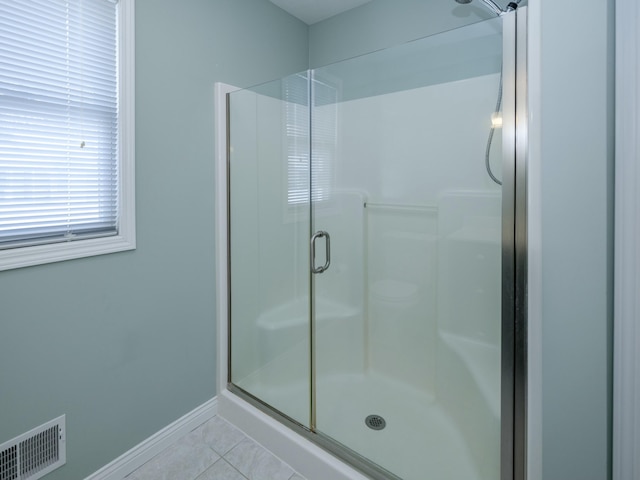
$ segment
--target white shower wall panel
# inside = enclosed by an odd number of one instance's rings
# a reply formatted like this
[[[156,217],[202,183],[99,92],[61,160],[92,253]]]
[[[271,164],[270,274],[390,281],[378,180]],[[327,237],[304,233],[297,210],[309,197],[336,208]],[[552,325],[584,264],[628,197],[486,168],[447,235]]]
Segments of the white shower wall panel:
[[[366,192],[370,202],[380,202],[437,206],[441,194],[449,190],[480,190],[499,191],[498,187],[488,176],[485,170],[484,154],[493,111],[495,107],[499,88],[499,73],[348,101],[340,104],[338,126],[338,158],[336,162],[336,182],[338,188],[360,188]],[[491,163],[496,171],[500,172],[499,147]],[[499,146],[501,141],[499,130],[493,144]]]
[[[437,322],[436,287],[437,275],[437,218],[435,209],[402,207],[372,204],[367,206],[368,248],[368,291],[367,344],[368,362],[371,369],[377,373],[385,375],[428,393],[433,393],[435,385]]]
[[[500,188],[488,176],[485,167],[485,148],[498,93],[499,73],[343,102],[339,109],[338,158],[335,166],[337,188],[359,188],[367,192],[366,227],[367,343],[368,365],[377,372],[405,381],[414,387],[437,394],[435,376],[448,377],[447,362],[438,361],[438,332],[456,333],[462,338],[485,342],[490,352],[480,358],[476,376],[485,392],[495,387],[493,377],[499,373],[490,351],[499,351],[500,305]],[[490,165],[499,178],[501,169],[501,134],[497,130]],[[474,353],[463,359],[474,364]]]

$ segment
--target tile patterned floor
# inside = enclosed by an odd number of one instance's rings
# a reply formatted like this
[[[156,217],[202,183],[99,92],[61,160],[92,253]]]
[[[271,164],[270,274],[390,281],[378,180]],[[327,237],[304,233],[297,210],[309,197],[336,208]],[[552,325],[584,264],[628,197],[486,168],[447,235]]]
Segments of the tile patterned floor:
[[[290,467],[222,418],[216,416],[182,438],[135,471],[127,476],[125,480],[306,480]]]

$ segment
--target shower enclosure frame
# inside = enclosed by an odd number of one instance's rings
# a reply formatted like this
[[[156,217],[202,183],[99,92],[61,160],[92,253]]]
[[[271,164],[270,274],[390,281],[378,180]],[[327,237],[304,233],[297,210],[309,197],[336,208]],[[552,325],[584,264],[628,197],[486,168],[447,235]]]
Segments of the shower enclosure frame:
[[[504,15],[503,27],[504,81],[503,121],[508,127],[511,134],[503,136],[503,186],[502,295],[502,385],[501,480],[525,480],[527,476],[527,282],[528,275],[527,220],[528,101],[527,78],[527,7],[522,7]]]
[[[504,78],[503,125],[503,152],[502,305],[501,480],[525,480],[527,470],[527,194],[528,111],[527,102],[527,7],[503,15],[503,72]],[[215,85],[216,110],[216,238],[218,407],[220,415],[238,426],[304,475],[321,475],[325,478],[344,479],[364,479],[361,473],[375,479],[392,479],[385,470],[336,442],[317,434],[232,384],[229,339],[231,317],[230,304],[229,163],[228,95],[239,88],[219,83]],[[338,462],[336,456],[350,465]]]

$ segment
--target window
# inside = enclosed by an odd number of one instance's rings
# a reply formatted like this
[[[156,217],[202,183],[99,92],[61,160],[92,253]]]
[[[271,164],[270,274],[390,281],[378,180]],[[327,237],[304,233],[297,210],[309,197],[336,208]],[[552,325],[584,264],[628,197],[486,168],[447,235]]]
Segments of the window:
[[[135,248],[133,180],[133,0],[40,0],[24,1],[0,0],[0,182],[0,270],[131,249]]]
[[[297,74],[284,79],[284,95],[286,103],[285,117],[287,144],[287,202],[289,206],[303,205],[309,203],[309,137],[311,137],[312,163],[312,193],[311,198],[313,202],[323,202],[330,199],[333,185],[333,169],[336,158],[337,132],[337,89],[327,82],[314,77],[311,83],[312,110],[311,115],[311,130],[309,126],[309,82],[306,74]]]

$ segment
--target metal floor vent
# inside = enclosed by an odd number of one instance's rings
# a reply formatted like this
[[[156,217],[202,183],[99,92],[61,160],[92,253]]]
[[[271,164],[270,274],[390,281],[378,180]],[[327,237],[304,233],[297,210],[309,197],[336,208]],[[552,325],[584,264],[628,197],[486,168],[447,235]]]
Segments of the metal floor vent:
[[[365,424],[370,428],[374,430],[381,430],[385,428],[386,424],[386,422],[382,416],[378,415],[368,415],[365,420]]]
[[[65,433],[65,414],[55,419],[13,439],[0,445],[0,480],[36,480],[61,466],[66,462]]]

